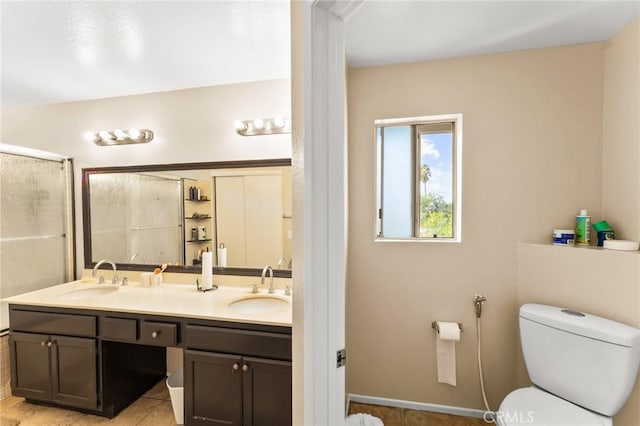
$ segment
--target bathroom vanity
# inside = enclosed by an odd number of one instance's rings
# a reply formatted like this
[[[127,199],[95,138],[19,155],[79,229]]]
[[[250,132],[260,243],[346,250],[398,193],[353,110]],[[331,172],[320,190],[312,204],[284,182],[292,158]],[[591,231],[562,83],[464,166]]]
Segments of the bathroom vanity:
[[[10,306],[12,385],[13,394],[31,400],[80,410],[108,417],[114,416],[159,381],[166,375],[166,347],[178,347],[184,349],[184,394],[185,424],[291,425],[291,296],[275,295],[284,308],[261,308],[262,312],[239,312],[230,308],[235,302],[247,299],[262,299],[274,296],[250,294],[250,289],[225,287],[206,293],[197,292],[195,286],[168,284],[156,287],[96,285],[73,282],[6,299]]]

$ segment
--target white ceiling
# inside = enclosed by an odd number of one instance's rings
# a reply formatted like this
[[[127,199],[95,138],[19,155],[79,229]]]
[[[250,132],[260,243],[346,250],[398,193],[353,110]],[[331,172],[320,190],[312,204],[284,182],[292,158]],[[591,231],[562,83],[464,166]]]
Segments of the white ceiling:
[[[347,19],[346,36],[346,49],[350,67],[372,66],[530,49],[606,40],[640,14],[640,1],[435,1],[366,1]]]
[[[28,105],[116,96],[290,77],[289,1],[285,0],[241,1],[54,1],[42,2],[1,0],[2,107]],[[359,67],[491,53],[605,40],[640,14],[640,1],[583,1],[579,2],[521,1],[383,1],[365,0],[346,21],[346,47],[349,66]]]
[[[134,94],[290,77],[290,36],[289,3],[285,1],[157,1],[54,1],[42,2],[24,1],[10,2],[2,0],[1,8],[2,72],[2,106],[9,106],[46,103]]]

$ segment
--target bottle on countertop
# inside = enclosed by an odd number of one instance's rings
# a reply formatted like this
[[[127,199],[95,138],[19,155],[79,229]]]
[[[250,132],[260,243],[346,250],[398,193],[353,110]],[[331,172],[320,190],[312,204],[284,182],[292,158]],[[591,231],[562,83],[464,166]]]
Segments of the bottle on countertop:
[[[579,215],[576,216],[576,223],[575,244],[580,245],[590,245],[590,236],[591,218],[588,214],[587,209],[581,209]]]

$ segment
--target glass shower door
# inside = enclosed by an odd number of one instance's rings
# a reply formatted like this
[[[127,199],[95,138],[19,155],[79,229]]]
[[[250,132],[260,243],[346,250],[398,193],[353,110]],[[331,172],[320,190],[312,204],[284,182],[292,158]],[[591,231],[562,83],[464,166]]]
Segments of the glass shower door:
[[[0,154],[0,193],[1,197],[0,206],[1,223],[0,230],[0,296],[3,298],[51,286],[72,280],[74,275],[72,196],[72,160],[50,155],[46,159],[6,151],[8,146],[4,145]],[[0,328],[4,334],[8,328],[8,310],[6,303],[2,303]],[[18,148],[11,150],[21,152]]]

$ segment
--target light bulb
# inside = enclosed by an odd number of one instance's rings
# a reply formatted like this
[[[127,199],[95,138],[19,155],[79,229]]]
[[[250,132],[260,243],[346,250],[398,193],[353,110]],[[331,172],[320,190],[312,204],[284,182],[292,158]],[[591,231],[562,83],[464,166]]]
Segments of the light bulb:
[[[262,130],[265,128],[265,124],[263,119],[259,118],[253,120],[253,127],[258,130]]]
[[[241,120],[236,120],[234,123],[234,127],[238,130],[243,131],[247,130],[247,124]]]
[[[98,133],[98,134],[100,138],[104,141],[112,140],[113,139],[113,135],[107,131],[103,130]]]
[[[273,127],[278,128],[283,128],[285,125],[285,121],[283,117],[277,117],[273,119]]]
[[[127,135],[123,130],[119,129],[115,129],[113,133],[114,135],[118,140],[122,140],[127,138]]]
[[[139,139],[142,135],[141,131],[138,129],[129,129],[128,133],[130,138],[133,139]]]
[[[83,136],[86,141],[92,142],[94,141],[96,137],[95,133],[90,131],[85,131],[87,132],[84,132]]]

